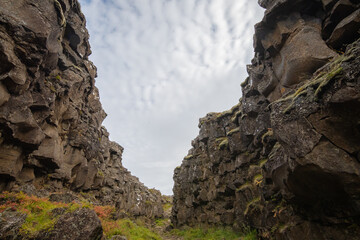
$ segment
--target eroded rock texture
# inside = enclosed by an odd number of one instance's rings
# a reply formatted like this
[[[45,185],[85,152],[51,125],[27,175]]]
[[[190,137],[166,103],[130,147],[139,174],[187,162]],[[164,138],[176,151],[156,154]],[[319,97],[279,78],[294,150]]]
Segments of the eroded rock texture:
[[[259,2],[266,10],[263,20],[255,26],[254,48],[255,56],[248,68],[249,76],[242,85],[243,96],[238,105],[223,113],[211,113],[199,120],[200,134],[192,143],[192,148],[174,173],[174,202],[172,221],[175,225],[213,224],[230,225],[240,228],[245,225],[257,229],[262,239],[360,239],[360,89],[360,61],[359,2],[347,0],[306,0],[272,0]]]
[[[97,68],[87,59],[91,52],[88,40],[89,35],[85,27],[85,19],[76,0],[52,0],[46,1],[24,0],[14,1],[2,0],[0,6],[0,180],[0,190],[21,190],[25,192],[40,195],[46,195],[51,192],[60,192],[70,189],[77,192],[85,192],[99,203],[116,205],[120,209],[135,215],[145,215],[153,217],[162,215],[161,199],[159,191],[150,191],[124,168],[121,163],[122,147],[109,140],[107,131],[101,124],[106,115],[101,106],[98,91],[94,84]]]

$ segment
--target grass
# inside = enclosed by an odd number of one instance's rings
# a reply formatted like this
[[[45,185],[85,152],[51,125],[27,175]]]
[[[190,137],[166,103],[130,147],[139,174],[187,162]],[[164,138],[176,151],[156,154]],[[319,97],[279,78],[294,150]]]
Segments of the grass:
[[[253,184],[257,186],[261,184],[263,180],[263,178],[262,174],[260,174],[256,175],[253,179]]]
[[[161,240],[162,238],[157,234],[153,232],[149,229],[144,226],[139,225],[135,223],[128,219],[120,219],[115,221],[110,219],[101,219],[104,231],[104,235],[105,235],[107,239],[110,239],[112,236],[117,235],[125,236],[128,240],[142,240],[146,239],[153,240]]]
[[[238,188],[237,187],[237,191],[241,191],[245,189],[253,187],[252,186],[252,184],[248,182],[246,182],[246,183],[242,185]]]
[[[164,219],[160,218],[155,220],[155,225],[158,226],[166,226],[168,221],[168,219]]]
[[[247,234],[240,238],[242,240],[256,240],[258,239],[256,230],[251,230],[253,231],[249,231]]]
[[[224,138],[220,143],[219,145],[219,149],[224,149],[228,148],[228,138]]]
[[[349,59],[354,58],[352,54],[348,55],[343,55],[335,57],[332,61],[327,64],[312,80],[304,84],[296,90],[296,92],[292,94],[278,100],[273,103],[286,101],[291,100],[290,104],[287,107],[282,113],[288,113],[292,109],[294,105],[296,100],[301,96],[311,94],[312,90],[313,100],[318,102],[320,94],[324,91],[324,88],[338,75],[342,74],[343,70],[341,64]]]
[[[249,202],[247,204],[246,208],[244,212],[244,215],[247,215],[250,210],[254,207],[256,207],[257,203],[260,202],[261,198],[260,197],[256,197],[258,198],[255,198]]]
[[[223,112],[218,113],[216,114],[216,118],[222,118],[228,116],[233,115],[235,111],[237,111],[239,109],[241,102],[240,104],[240,100],[239,103],[234,106],[229,110],[227,110]]]
[[[102,224],[105,237],[110,238],[115,235],[121,235],[130,240],[137,240],[146,239],[161,240],[160,236],[144,226],[139,224],[137,224],[128,219],[124,219],[114,220],[112,217],[115,210],[114,206],[96,206],[83,199],[79,204],[74,202],[66,204],[67,203],[52,202],[47,198],[40,198],[33,196],[29,196],[21,192],[19,193],[14,193],[4,192],[0,194],[0,213],[1,213],[8,209],[27,214],[25,221],[20,230],[21,235],[31,238],[35,238],[40,231],[48,231],[52,229],[61,214],[55,215],[53,210],[63,208],[65,213],[68,212],[72,212],[80,208],[89,208],[95,211]]]
[[[61,27],[64,27],[66,25],[66,21],[63,10],[61,4],[57,1],[59,0],[55,0],[55,6],[58,11],[59,11],[60,17],[61,18],[60,23]]]
[[[268,131],[261,137],[262,141],[262,144],[265,144],[264,140],[268,137],[274,136],[273,135],[273,129],[272,128],[268,128]]]
[[[237,119],[241,116],[242,113],[240,109],[239,111],[237,111],[231,119],[232,124],[233,123],[236,123]]]
[[[257,236],[256,231],[250,231],[246,233],[237,232],[228,227],[211,227],[207,228],[201,227],[202,228],[199,227],[195,228],[187,228],[182,230],[176,229],[172,230],[171,233],[176,236],[183,237],[184,240],[224,240],[222,239],[231,240],[236,240],[240,239],[245,240],[256,240]]]
[[[68,208],[67,211],[73,210],[73,208],[69,208],[69,204],[52,202],[45,198],[38,198],[34,196],[29,196],[25,194],[21,193],[13,193],[3,192],[0,196],[0,212],[2,212],[9,208],[16,211],[27,214],[25,221],[20,230],[21,234],[31,237],[34,237],[39,232],[43,230],[51,229],[54,225],[58,217],[54,215],[52,211],[57,208]]]
[[[4,192],[0,194],[0,214],[8,209],[27,214],[25,221],[20,230],[20,234],[29,238],[35,238],[40,231],[50,231],[53,227],[58,219],[63,214],[56,214],[54,209],[62,209],[63,213],[72,212],[80,208],[89,208],[95,211],[101,222],[103,227],[103,232],[106,240],[116,235],[124,236],[129,240],[162,240],[161,236],[150,229],[146,225],[140,221],[133,222],[131,219],[113,219],[113,214],[116,209],[112,206],[95,206],[87,201],[83,200],[79,202],[66,203],[52,202],[47,198],[40,198],[33,196],[29,196],[23,193],[12,193]],[[176,229],[167,234],[174,237],[181,237],[185,240],[219,240],[225,239],[230,240],[234,239],[253,240],[257,239],[256,231],[246,231],[246,233],[237,232],[228,227],[221,227],[199,228],[187,228],[182,230]],[[155,226],[165,227],[167,224],[168,219],[156,219]]]
[[[168,210],[172,208],[172,204],[170,203],[167,203],[163,204],[163,209],[164,211]]]
[[[240,131],[240,127],[238,127],[233,129],[227,133],[227,136],[230,136]]]
[[[190,154],[184,157],[185,160],[189,160],[189,159],[193,158],[193,155]]]

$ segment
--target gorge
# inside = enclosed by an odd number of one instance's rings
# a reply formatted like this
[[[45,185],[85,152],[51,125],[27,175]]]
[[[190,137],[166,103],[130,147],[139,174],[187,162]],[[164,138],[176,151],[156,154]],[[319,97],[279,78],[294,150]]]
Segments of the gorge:
[[[256,230],[259,239],[360,239],[360,43],[360,3],[356,0],[259,0],[259,4],[266,9],[263,20],[255,25],[254,46],[255,56],[247,68],[249,76],[241,85],[242,97],[234,107],[221,113],[210,113],[199,120],[200,135],[192,141],[192,148],[179,167],[174,170],[173,204],[171,216],[172,227],[197,226],[229,226],[238,231],[248,228]],[[163,218],[170,202],[157,190],[147,188],[122,165],[122,146],[109,140],[109,132],[101,125],[106,115],[101,105],[95,84],[96,68],[87,57],[91,54],[85,20],[77,0],[19,1],[1,0],[0,11],[0,156],[0,206],[0,239],[106,239],[103,234],[104,222],[100,222],[101,211],[96,211],[96,206],[112,206],[114,210],[111,217],[116,219],[145,217],[151,219]],[[55,219],[51,226],[31,235],[23,233],[21,226],[30,214],[17,211],[12,202],[18,207],[28,198],[21,195],[18,200],[7,192],[46,198],[53,202],[74,203],[85,201],[95,207],[83,207],[76,210],[52,209]],[[73,221],[74,230],[66,236],[66,226]]]

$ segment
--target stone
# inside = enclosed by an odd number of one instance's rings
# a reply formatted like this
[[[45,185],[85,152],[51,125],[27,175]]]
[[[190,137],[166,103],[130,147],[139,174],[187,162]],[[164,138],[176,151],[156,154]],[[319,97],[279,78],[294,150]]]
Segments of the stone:
[[[22,238],[19,232],[19,231],[26,218],[26,214],[22,213],[9,209],[6,210],[0,213],[0,238],[6,240],[14,240]]]
[[[33,168],[23,167],[18,177],[18,180],[22,182],[30,182],[34,180],[35,178],[34,170]]]
[[[57,202],[70,203],[75,201],[79,201],[78,197],[75,195],[68,192],[69,193],[54,193],[49,196],[49,200],[53,202]]]
[[[22,150],[18,147],[9,145],[1,145],[0,150],[0,172],[1,174],[5,174],[13,177],[17,177],[21,170],[23,166],[22,154]]]
[[[316,130],[316,131],[320,133],[327,138],[333,143],[340,148],[352,154],[360,151],[360,147],[358,143],[360,140],[360,133],[356,130],[358,125],[357,120],[360,116],[359,107],[359,103],[355,104],[356,102],[351,100],[351,94],[347,95],[343,95],[342,99],[338,100],[344,101],[348,99],[350,100],[334,106],[326,112],[318,113],[314,113],[308,117],[309,120]],[[339,93],[347,93],[347,91],[342,91]],[[353,111],[349,111],[350,108]],[[336,95],[334,95],[337,99]]]
[[[303,26],[301,30],[291,36],[281,49],[278,56],[274,59],[273,66],[275,74],[280,81],[281,86],[286,87],[290,87],[302,81],[301,76],[305,76],[310,75],[326,63],[332,58],[336,56],[336,53],[328,48],[323,40],[322,41],[320,30],[318,26]],[[297,52],[293,50],[297,48]]]
[[[62,151],[63,153],[62,147],[58,139],[46,138],[41,142],[41,143],[38,149],[33,152],[32,155],[40,161],[44,165],[50,168],[55,168],[53,169],[59,168],[59,162],[61,162],[62,158]]]
[[[7,90],[5,86],[1,83],[0,84],[0,106],[7,102],[9,100],[10,96],[10,95]]]
[[[360,29],[360,9],[358,9],[358,10],[354,12],[341,21],[335,28],[327,41],[327,44],[334,48],[338,48],[342,47],[342,44],[347,44],[352,42],[359,38],[360,36],[359,27]]]
[[[359,194],[360,188],[359,179],[360,163],[342,150],[337,148],[332,144],[328,142],[321,142],[313,151],[304,158],[298,159],[296,163],[292,164],[294,169],[287,179],[287,185],[292,193],[294,193],[296,200],[305,204],[312,205],[310,204],[317,205],[316,201],[321,201],[323,208],[329,199],[331,199],[338,204],[332,206],[334,215],[337,208],[341,208],[343,213],[348,207],[345,205],[354,206],[359,206],[358,200],[349,197]],[[356,215],[359,209],[355,207],[354,209],[351,209],[351,214]],[[355,200],[355,203],[348,203]]]
[[[302,118],[297,119],[293,121],[287,121],[287,119],[282,116],[283,114],[280,109],[280,112],[274,111],[271,117],[272,124],[272,128],[276,134],[278,140],[291,156],[304,157],[307,153],[311,152],[314,147],[320,142],[321,136],[318,132],[314,131],[313,127],[306,119]]]
[[[38,239],[52,239],[75,240],[98,240],[102,239],[103,231],[100,220],[94,211],[87,208],[76,209],[74,212],[63,214],[59,218],[52,229],[48,232],[43,232],[39,234]]]

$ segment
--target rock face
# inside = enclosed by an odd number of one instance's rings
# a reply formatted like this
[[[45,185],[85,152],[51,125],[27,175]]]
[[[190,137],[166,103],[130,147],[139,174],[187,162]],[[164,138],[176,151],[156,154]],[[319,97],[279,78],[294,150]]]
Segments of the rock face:
[[[24,0],[14,1],[2,0],[0,8],[0,173],[0,190],[19,190],[40,195],[46,195],[51,192],[67,190],[86,193],[100,203],[116,205],[120,209],[135,215],[147,215],[153,217],[162,215],[160,192],[149,190],[122,166],[121,159],[123,148],[114,142],[109,141],[109,134],[101,124],[106,115],[101,106],[98,91],[94,84],[97,68],[87,59],[91,52],[88,40],[89,35],[85,27],[85,19],[76,0],[54,0],[46,1]]]
[[[263,20],[255,26],[254,48],[255,56],[248,68],[249,77],[241,84],[243,93],[239,103],[230,110],[222,113],[211,113],[199,120],[200,134],[192,143],[193,147],[174,173],[174,205],[171,219],[175,226],[201,224],[231,225],[240,228],[245,225],[255,228],[263,239],[360,239],[360,110],[360,47],[359,2],[346,0],[270,0],[259,2],[266,10]]]

